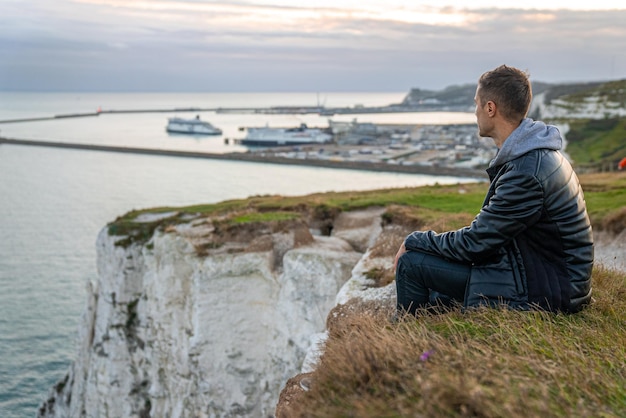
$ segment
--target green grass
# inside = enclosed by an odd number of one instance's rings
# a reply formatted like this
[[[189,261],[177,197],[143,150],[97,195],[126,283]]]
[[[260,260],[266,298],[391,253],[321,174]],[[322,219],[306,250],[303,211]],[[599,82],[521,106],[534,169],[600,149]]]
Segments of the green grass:
[[[235,216],[229,221],[236,224],[253,223],[265,222],[280,221],[284,221],[289,220],[298,219],[302,216],[298,213],[277,211],[278,212],[255,212],[247,213],[239,216]]]
[[[595,163],[608,162],[616,164],[620,160],[626,156],[626,118],[609,118],[611,119],[589,120],[575,120],[569,121],[570,129],[566,136],[568,141],[566,150],[573,160],[576,165],[582,165]]]
[[[614,190],[603,192],[591,192],[585,193],[585,196],[588,208],[589,215],[595,225],[599,225],[606,216],[626,206],[626,189]]]

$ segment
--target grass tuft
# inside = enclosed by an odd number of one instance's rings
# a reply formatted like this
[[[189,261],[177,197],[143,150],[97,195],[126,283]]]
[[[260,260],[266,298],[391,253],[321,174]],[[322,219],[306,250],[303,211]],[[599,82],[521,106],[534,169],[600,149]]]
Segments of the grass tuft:
[[[594,300],[587,309],[575,315],[557,314],[536,311],[524,312],[503,309],[481,308],[462,313],[457,308],[437,315],[424,312],[418,318],[407,317],[397,322],[390,322],[390,311],[382,309],[344,309],[340,320],[329,321],[330,335],[309,391],[303,392],[284,409],[278,417],[449,417],[458,416],[487,417],[520,416],[551,417],[626,416],[626,275],[599,267],[594,272]]]

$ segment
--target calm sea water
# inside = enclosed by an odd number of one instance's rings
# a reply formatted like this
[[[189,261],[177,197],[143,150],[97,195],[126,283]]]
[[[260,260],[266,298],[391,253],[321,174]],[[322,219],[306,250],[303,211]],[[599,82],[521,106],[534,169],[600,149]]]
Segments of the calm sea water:
[[[414,175],[204,160],[6,145],[0,145],[0,418],[33,417],[50,387],[64,376],[76,351],[77,326],[86,300],[85,283],[96,278],[95,241],[98,231],[118,216],[130,210],[158,206],[175,206],[207,203],[262,194],[296,195],[328,191],[357,190],[467,181],[463,179]],[[0,135],[13,138],[214,152],[246,151],[243,147],[224,144],[224,138],[242,137],[241,126],[290,126],[303,122],[313,126],[328,126],[328,120],[314,115],[249,115],[174,112],[166,113],[128,114],[22,123],[0,124]],[[405,93],[259,94],[62,94],[0,93],[0,120],[50,116],[69,113],[116,109],[147,109],[193,107],[262,107],[280,105],[310,106],[323,101],[327,106],[382,105],[400,102]],[[197,114],[224,130],[221,137],[192,137],[168,135],[164,130],[168,116],[193,116]],[[362,122],[472,123],[475,117],[469,113],[423,113],[392,115],[356,115]]]

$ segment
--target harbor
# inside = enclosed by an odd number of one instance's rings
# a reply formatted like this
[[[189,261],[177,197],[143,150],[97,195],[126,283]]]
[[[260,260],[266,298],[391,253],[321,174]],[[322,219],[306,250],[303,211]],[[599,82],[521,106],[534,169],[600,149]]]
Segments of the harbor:
[[[114,105],[107,109],[97,106],[96,112],[67,112],[45,117],[4,118],[0,120],[0,144],[59,148],[191,158],[198,158],[376,171],[484,178],[484,167],[493,156],[493,144],[477,137],[475,124],[442,121],[433,125],[420,123],[419,117],[433,119],[427,112],[416,112],[417,104],[401,105],[303,106],[286,105],[261,107],[187,106],[160,106],[156,101],[154,107],[123,108]],[[150,121],[143,130],[145,141],[128,140],[125,132],[128,126],[139,126],[140,120]],[[75,137],[56,137],[45,135],[51,125],[64,124],[67,133],[76,132]],[[473,114],[457,112],[461,120],[473,119]],[[161,113],[167,117],[162,121],[164,129],[158,127]],[[83,132],[93,132],[98,136],[84,137]],[[455,112],[438,112],[435,118]]]
[[[442,176],[485,178],[485,174],[483,170],[422,165],[412,165],[390,164],[383,161],[374,161],[370,159],[366,161],[356,159],[350,160],[329,159],[313,158],[314,153],[319,155],[319,149],[312,149],[302,148],[298,151],[292,151],[281,149],[249,152],[213,153],[190,151],[172,150],[87,144],[69,143],[64,142],[15,139],[0,137],[0,145],[32,146],[118,153],[151,155],[186,158],[195,158],[236,161],[290,165],[300,165],[329,168],[386,172],[425,174]]]

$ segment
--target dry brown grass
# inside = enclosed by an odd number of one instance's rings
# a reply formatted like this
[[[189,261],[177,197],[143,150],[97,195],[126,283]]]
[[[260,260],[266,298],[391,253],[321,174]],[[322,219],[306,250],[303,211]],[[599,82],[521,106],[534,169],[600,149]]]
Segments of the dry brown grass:
[[[608,232],[612,234],[617,235],[626,229],[626,207],[622,208],[610,213],[603,218],[600,229]]]
[[[370,304],[339,307],[329,317],[330,337],[309,389],[292,396],[288,406],[280,408],[278,418],[293,417],[560,417],[626,417],[626,275],[599,268],[594,271],[594,301],[586,310],[574,315],[511,311],[485,308],[462,313],[457,309],[438,315],[425,313],[417,319],[410,317],[395,323],[390,320],[390,308]]]

